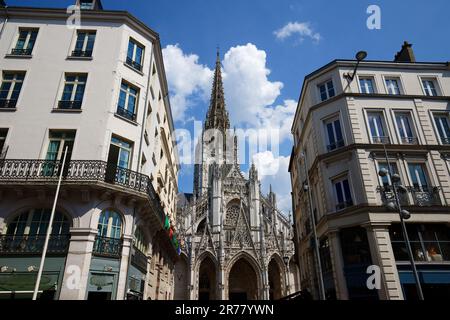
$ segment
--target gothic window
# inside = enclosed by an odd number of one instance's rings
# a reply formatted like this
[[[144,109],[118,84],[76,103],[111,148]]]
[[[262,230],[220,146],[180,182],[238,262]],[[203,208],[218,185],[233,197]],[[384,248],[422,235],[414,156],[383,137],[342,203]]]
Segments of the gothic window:
[[[236,205],[235,205],[228,207],[226,214],[225,225],[234,226],[236,225],[238,220],[240,209],[240,207]]]

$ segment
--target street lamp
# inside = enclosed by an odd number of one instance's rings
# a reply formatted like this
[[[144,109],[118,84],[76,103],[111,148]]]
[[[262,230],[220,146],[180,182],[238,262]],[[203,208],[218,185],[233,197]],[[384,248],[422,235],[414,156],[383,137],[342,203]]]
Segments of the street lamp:
[[[417,270],[413,255],[409,238],[406,227],[405,220],[410,219],[411,215],[409,211],[402,209],[399,197],[399,193],[406,193],[406,188],[401,185],[401,178],[399,174],[393,174],[391,166],[389,160],[385,144],[383,143],[384,152],[387,165],[388,169],[384,168],[380,169],[378,175],[381,177],[385,177],[389,176],[388,183],[389,187],[392,191],[395,199],[395,203],[391,201],[387,203],[386,207],[391,211],[398,211],[402,228],[403,235],[407,249],[409,258],[415,279],[417,292],[420,300],[424,300],[424,298],[419,276]]]
[[[361,61],[363,61],[367,56],[367,52],[365,51],[359,51],[355,56],[357,63],[354,69],[352,74],[348,73],[343,76],[346,78],[351,82],[353,81],[356,75],[357,70]]]
[[[319,241],[317,235],[315,216],[313,211],[312,204],[312,195],[311,191],[308,171],[306,158],[306,154],[304,152],[301,152],[299,157],[303,158],[306,181],[306,185],[304,187],[304,191],[308,193],[308,197],[310,216],[311,221],[312,225],[313,234],[314,246],[315,255],[317,260],[317,267],[316,271],[317,275],[316,274],[319,284],[319,295],[321,300],[326,300],[324,283],[322,271],[322,267],[319,249]]]

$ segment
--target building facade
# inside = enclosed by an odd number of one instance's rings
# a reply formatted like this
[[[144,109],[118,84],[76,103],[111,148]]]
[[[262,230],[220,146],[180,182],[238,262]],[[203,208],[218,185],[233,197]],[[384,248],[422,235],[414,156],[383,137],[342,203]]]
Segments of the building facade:
[[[178,167],[176,146],[172,139],[173,125],[159,35],[125,11],[104,11],[99,0],[81,1],[76,2],[80,11],[80,25],[70,26],[72,14],[64,9],[1,7],[0,60],[1,80],[0,101],[0,298],[27,298],[32,294],[59,175],[63,178],[40,288],[40,299],[171,299],[173,295],[173,267],[178,255],[164,227],[164,223],[175,223]]]
[[[407,228],[424,293],[425,299],[446,296],[450,293],[450,139],[450,63],[416,62],[410,43],[405,43],[393,61],[362,61],[353,80],[351,76],[358,61],[336,60],[312,73],[305,78],[292,129],[295,142],[290,165],[301,276],[302,287],[308,288],[318,297],[318,285],[317,260],[312,239],[315,219],[326,296],[330,299],[417,299],[415,283],[400,225],[399,213],[386,207],[394,198],[390,176],[382,177],[378,174],[381,169],[391,169],[394,174],[399,174],[404,190],[399,194],[402,207],[411,213],[411,218],[406,221]],[[377,265],[381,272],[381,289],[371,290],[365,285],[368,278],[367,267]]]
[[[298,273],[294,256],[293,231],[289,220],[277,210],[275,194],[271,191],[267,197],[261,193],[257,170],[252,164],[247,180],[242,173],[238,161],[237,139],[230,127],[228,113],[226,109],[222,80],[220,59],[218,53],[216,64],[211,99],[201,138],[197,146],[194,179],[194,194],[181,195],[177,225],[182,238],[183,248],[181,259],[175,264],[175,299],[208,300],[246,300],[279,299],[289,294],[299,291]]]

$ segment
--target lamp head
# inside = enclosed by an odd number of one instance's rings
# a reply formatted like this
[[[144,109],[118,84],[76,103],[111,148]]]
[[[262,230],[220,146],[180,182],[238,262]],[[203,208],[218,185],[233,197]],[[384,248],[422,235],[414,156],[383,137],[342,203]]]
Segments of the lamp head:
[[[390,202],[388,203],[387,203],[386,207],[391,211],[396,211],[397,209],[397,207],[395,203],[394,202]]]
[[[362,61],[363,60],[367,57],[367,52],[365,51],[359,51],[356,55],[355,57],[358,62]]]
[[[406,210],[402,210],[400,214],[401,214],[402,218],[405,220],[407,220],[411,218],[411,216],[410,212]]]
[[[381,168],[383,169],[380,169],[378,174],[379,174],[380,177],[386,177],[388,174],[389,173],[387,169],[385,168]]]
[[[401,178],[399,174],[393,174],[391,178],[394,183],[400,182]]]

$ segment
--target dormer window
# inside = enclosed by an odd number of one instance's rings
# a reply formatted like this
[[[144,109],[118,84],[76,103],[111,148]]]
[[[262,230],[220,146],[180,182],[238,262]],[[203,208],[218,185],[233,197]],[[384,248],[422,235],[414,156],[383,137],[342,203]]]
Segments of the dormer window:
[[[321,84],[318,86],[320,95],[321,101],[325,101],[335,96],[335,91],[334,87],[333,82],[334,81],[330,80],[326,82]]]

